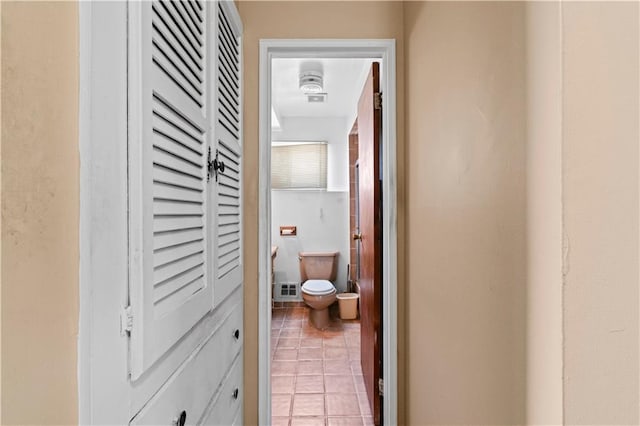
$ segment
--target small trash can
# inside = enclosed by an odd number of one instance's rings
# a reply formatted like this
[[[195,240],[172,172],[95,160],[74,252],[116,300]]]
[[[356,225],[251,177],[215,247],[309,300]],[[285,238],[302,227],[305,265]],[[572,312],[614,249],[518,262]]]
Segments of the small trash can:
[[[337,295],[338,300],[339,304],[340,318],[343,319],[356,319],[358,312],[358,303],[359,295],[356,293],[342,293]]]

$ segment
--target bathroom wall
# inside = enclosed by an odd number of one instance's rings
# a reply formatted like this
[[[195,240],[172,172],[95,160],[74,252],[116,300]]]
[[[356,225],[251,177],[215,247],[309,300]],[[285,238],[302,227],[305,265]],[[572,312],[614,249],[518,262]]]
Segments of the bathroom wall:
[[[348,191],[348,134],[352,124],[347,123],[347,118],[337,117],[324,117],[320,118],[310,117],[280,117],[281,130],[272,132],[272,141],[322,141],[327,142],[327,191]]]
[[[272,190],[272,244],[278,246],[278,252],[275,262],[275,282],[300,282],[298,254],[301,251],[339,251],[338,275],[335,285],[339,293],[346,290],[347,265],[349,261],[348,192],[302,191]],[[297,236],[280,237],[278,228],[283,225],[297,225]]]

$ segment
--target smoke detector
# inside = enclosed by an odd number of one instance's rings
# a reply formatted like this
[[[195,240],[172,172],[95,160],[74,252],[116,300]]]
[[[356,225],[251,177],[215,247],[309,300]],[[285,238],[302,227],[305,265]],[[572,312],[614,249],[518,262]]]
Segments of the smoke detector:
[[[323,90],[323,77],[322,72],[316,71],[304,71],[300,73],[299,80],[299,87],[302,92],[306,95],[321,93]]]

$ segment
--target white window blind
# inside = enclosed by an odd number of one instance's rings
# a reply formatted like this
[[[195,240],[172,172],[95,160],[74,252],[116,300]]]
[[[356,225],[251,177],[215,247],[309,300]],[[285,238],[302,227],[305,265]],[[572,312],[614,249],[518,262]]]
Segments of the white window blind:
[[[327,144],[324,142],[306,142],[302,143],[280,142],[274,142],[272,146],[271,157],[271,175],[272,189],[326,189],[327,185]]]

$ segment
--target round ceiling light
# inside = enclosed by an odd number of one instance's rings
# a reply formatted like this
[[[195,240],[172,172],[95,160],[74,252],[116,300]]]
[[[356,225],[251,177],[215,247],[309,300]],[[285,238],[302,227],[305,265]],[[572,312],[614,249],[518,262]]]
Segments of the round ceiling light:
[[[299,79],[299,88],[303,93],[308,94],[321,93],[323,90],[323,76],[321,72],[313,71],[306,71],[301,73]]]

